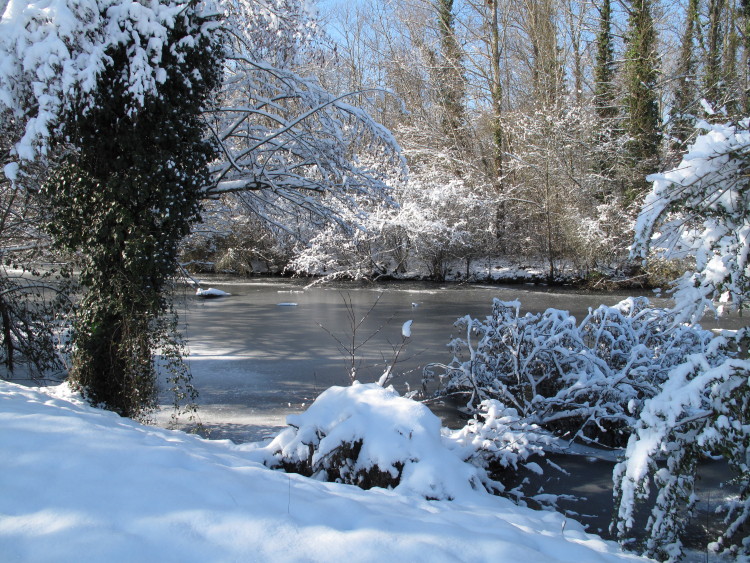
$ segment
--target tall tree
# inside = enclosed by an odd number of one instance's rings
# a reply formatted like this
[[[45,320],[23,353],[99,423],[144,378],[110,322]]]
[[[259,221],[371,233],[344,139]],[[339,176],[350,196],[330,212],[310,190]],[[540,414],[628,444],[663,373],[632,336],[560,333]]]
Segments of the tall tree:
[[[156,405],[157,372],[153,356],[159,346],[169,345],[169,326],[163,323],[169,304],[164,289],[176,266],[177,244],[199,216],[201,193],[211,181],[207,163],[214,158],[213,146],[204,139],[204,121],[200,118],[208,98],[220,81],[221,66],[217,35],[205,31],[209,22],[190,5],[176,19],[160,49],[155,52],[164,72],[161,83],[140,100],[133,100],[126,78],[136,67],[130,42],[113,46],[106,52],[111,62],[98,75],[94,97],[87,107],[74,107],[64,118],[63,134],[74,148],[41,190],[52,214],[47,227],[58,245],[68,251],[82,253],[83,261],[80,279],[87,288],[75,326],[75,347],[70,375],[73,384],[86,392],[91,401],[129,417],[142,416]]]
[[[722,70],[723,30],[722,21],[724,14],[724,0],[709,0],[708,11],[708,22],[707,45],[704,75],[704,89],[703,96],[711,105],[717,108],[723,103],[726,84],[724,79]]]
[[[676,81],[673,104],[670,114],[671,149],[682,150],[688,138],[693,131],[696,119],[696,113],[695,109],[698,102],[697,66],[695,41],[699,32],[699,0],[689,0],[685,18],[685,25],[681,40],[679,56],[676,72]]]
[[[615,102],[616,94],[614,81],[615,75],[614,50],[613,40],[611,0],[602,0],[599,10],[600,14],[599,29],[596,38],[596,53],[594,73],[594,106],[597,116],[602,120],[611,119],[619,113]]]
[[[437,6],[438,28],[440,36],[440,56],[438,72],[438,100],[444,112],[443,121],[443,133],[452,140],[456,147],[466,147],[466,118],[464,106],[465,88],[465,79],[463,70],[461,49],[456,36],[455,21],[453,12],[454,0],[437,0]]]
[[[740,28],[740,34],[742,38],[743,56],[743,61],[740,98],[740,111],[745,115],[750,114],[750,0],[740,0],[738,9],[739,11],[738,25]]]
[[[503,136],[502,113],[502,102],[503,92],[501,76],[501,42],[499,18],[499,0],[488,0],[490,12],[489,24],[490,28],[491,82],[492,117],[493,154],[495,185],[498,192],[502,192],[503,160]]]
[[[657,99],[658,58],[656,49],[657,38],[653,20],[651,0],[633,0],[629,7],[626,56],[624,68],[626,93],[625,102],[627,115],[628,149],[634,175],[627,194],[628,199],[635,198],[648,187],[644,177],[658,169],[660,143],[661,139],[659,109]]]
[[[528,12],[528,29],[532,50],[532,80],[534,92],[534,101],[541,106],[553,106],[560,101],[563,88],[563,69],[559,58],[558,35],[557,30],[555,5],[553,0],[529,0],[526,5]]]

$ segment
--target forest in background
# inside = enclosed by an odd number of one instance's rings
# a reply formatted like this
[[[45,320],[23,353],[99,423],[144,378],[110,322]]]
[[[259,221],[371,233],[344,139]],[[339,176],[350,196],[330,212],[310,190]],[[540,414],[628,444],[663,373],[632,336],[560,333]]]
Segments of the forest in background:
[[[441,279],[482,260],[541,261],[549,281],[572,272],[588,279],[640,277],[626,264],[662,249],[666,258],[682,260],[665,279],[675,279],[674,309],[655,309],[643,298],[593,310],[580,325],[564,310],[520,316],[520,303],[496,301],[486,320],[460,319],[467,338],[453,341],[454,360],[430,372],[447,384],[445,392],[468,395],[472,414],[461,459],[485,470],[515,468],[515,445],[529,437],[529,423],[559,437],[626,448],[613,477],[618,512],[611,528],[628,544],[637,508],[657,488],[643,551],[668,561],[681,557],[685,517],[694,510],[697,465],[706,457],[723,457],[740,487],[725,504],[724,526],[709,549],[748,555],[747,522],[750,515],[750,400],[747,328],[715,336],[696,325],[706,311],[742,310],[750,293],[748,195],[750,136],[747,101],[748,6],[714,1],[675,9],[643,0],[625,4],[461,4],[450,2],[357,5],[365,11],[337,11],[323,27],[303,0],[144,3],[115,0],[0,0],[0,165],[2,268],[0,279],[0,354],[5,376],[62,377],[91,403],[135,419],[146,419],[158,406],[158,381],[166,380],[178,411],[195,412],[195,395],[172,300],[177,268],[284,271],[356,279],[415,275]],[[356,436],[332,447],[321,476],[344,480],[359,453]],[[280,467],[306,469],[316,447],[330,448],[318,432],[300,428],[302,441]],[[394,463],[390,477],[401,479],[404,463]]]
[[[677,166],[701,121],[723,122],[748,112],[748,63],[750,6],[738,0],[671,2],[589,2],[538,0],[519,2],[456,0],[359,1],[322,3],[317,20],[306,19],[290,67],[302,75],[314,75],[327,90],[364,109],[396,136],[407,167],[392,166],[385,172],[395,206],[376,202],[352,212],[337,213],[336,219],[302,211],[280,199],[259,202],[257,198],[225,197],[214,203],[183,249],[183,262],[196,271],[288,272],[349,278],[414,277],[437,279],[492,279],[491,266],[511,266],[507,280],[517,276],[518,269],[535,270],[537,279],[598,282],[602,277],[655,286],[680,274],[685,264],[671,266],[655,259],[644,273],[628,257],[636,217],[650,185],[647,175]],[[363,148],[352,146],[355,156],[366,160]]]

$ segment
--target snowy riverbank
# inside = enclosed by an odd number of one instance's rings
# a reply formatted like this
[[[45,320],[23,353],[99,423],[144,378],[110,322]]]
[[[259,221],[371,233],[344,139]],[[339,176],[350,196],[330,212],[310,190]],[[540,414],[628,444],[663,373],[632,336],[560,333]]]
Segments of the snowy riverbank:
[[[64,386],[37,390],[0,381],[0,457],[4,469],[0,473],[0,549],[5,561],[160,561],[386,561],[560,561],[583,562],[640,560],[621,552],[617,545],[583,532],[580,525],[556,513],[532,511],[484,493],[459,501],[425,501],[418,497],[380,489],[364,491],[352,486],[324,483],[271,470],[251,461],[250,448],[225,441],[207,441],[192,435],[146,426],[85,405]]]

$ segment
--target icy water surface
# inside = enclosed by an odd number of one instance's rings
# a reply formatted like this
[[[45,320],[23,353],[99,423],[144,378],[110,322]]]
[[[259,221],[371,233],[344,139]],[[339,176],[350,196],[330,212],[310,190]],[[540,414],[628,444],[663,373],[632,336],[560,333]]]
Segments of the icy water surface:
[[[424,364],[451,361],[447,345],[453,337],[466,336],[452,323],[466,315],[482,319],[490,313],[493,298],[521,301],[522,313],[542,311],[551,307],[569,311],[580,321],[592,306],[616,304],[631,293],[592,293],[563,288],[529,285],[468,285],[401,282],[382,284],[338,284],[307,288],[304,280],[214,277],[204,278],[202,287],[219,289],[232,295],[213,299],[198,299],[188,287],[180,300],[180,315],[187,324],[191,370],[200,395],[200,417],[211,438],[229,438],[236,442],[255,441],[283,426],[287,414],[303,410],[321,391],[332,385],[348,385],[352,362],[348,351],[355,347],[354,362],[358,381],[375,382],[393,359],[396,348],[401,344],[402,323],[412,319],[411,338],[394,369],[394,384],[401,393],[420,384]],[[365,321],[353,332],[350,312],[354,312],[355,322]],[[662,300],[653,300],[657,306],[667,303]],[[166,394],[161,401],[170,404]],[[169,417],[165,412],[159,422]]]
[[[200,417],[204,434],[213,439],[230,439],[237,443],[260,440],[278,432],[285,424],[286,415],[304,410],[321,391],[332,385],[348,385],[352,361],[347,351],[353,349],[357,379],[362,382],[376,381],[393,359],[395,349],[401,344],[402,323],[412,319],[411,338],[396,364],[394,385],[401,392],[420,386],[423,365],[452,360],[446,344],[454,337],[465,336],[453,323],[466,314],[482,319],[490,313],[493,298],[521,301],[521,313],[542,311],[551,307],[569,311],[580,321],[592,306],[615,304],[633,293],[592,293],[563,288],[527,285],[443,285],[430,283],[342,284],[305,288],[305,280],[212,277],[203,279],[203,289],[213,288],[232,294],[221,298],[201,299],[194,296],[194,289],[187,288],[178,301],[189,342],[189,363],[199,395]],[[568,470],[571,478],[547,468],[539,483],[548,494],[581,496],[587,500],[560,504],[596,532],[605,534],[612,510],[611,483],[612,462],[583,456],[554,455],[552,460]],[[454,405],[430,405],[447,425],[458,422]],[[745,319],[734,318],[703,323],[704,328],[738,328]],[[708,492],[705,513],[709,513],[722,493],[713,483]],[[164,426],[169,424],[169,411],[164,410],[156,421]],[[652,299],[653,305],[666,306],[667,300]],[[351,312],[360,326],[352,330]],[[163,402],[169,404],[169,396],[163,395]]]

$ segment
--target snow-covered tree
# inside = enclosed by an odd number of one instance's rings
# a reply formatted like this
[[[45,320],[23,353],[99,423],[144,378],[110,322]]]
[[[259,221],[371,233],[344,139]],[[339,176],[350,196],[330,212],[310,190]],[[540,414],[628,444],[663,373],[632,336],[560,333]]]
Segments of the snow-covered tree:
[[[388,194],[387,176],[403,167],[396,140],[363,110],[349,104],[350,94],[334,95],[325,90],[317,79],[302,73],[315,57],[315,27],[306,3],[300,0],[274,0],[270,2],[243,1],[226,3],[226,58],[224,82],[216,106],[205,116],[221,154],[212,168],[214,181],[204,194],[211,199],[230,193],[242,199],[247,211],[282,229],[291,221],[290,215],[305,214],[325,219],[342,220],[341,212],[349,212],[350,217],[363,219],[362,209],[382,201]]]
[[[227,2],[218,5],[201,2],[141,2],[39,0],[4,3],[0,31],[0,109],[21,132],[3,159],[3,173],[16,189],[31,189],[27,171],[31,163],[47,163],[54,172],[40,192],[53,214],[48,229],[62,249],[80,252],[84,259],[81,279],[88,288],[77,325],[74,364],[71,374],[93,399],[125,415],[137,415],[153,406],[155,374],[152,354],[170,329],[161,315],[168,309],[162,291],[175,266],[177,244],[199,217],[200,200],[244,193],[243,203],[261,222],[290,233],[289,218],[303,213],[341,220],[340,210],[348,210],[355,221],[362,219],[360,204],[385,197],[384,169],[401,165],[395,140],[366,114],[325,91],[316,80],[296,74],[302,45],[313,28],[305,2],[289,0]],[[359,159],[364,152],[388,166],[372,167]],[[221,81],[222,91],[212,92]]]
[[[677,560],[682,554],[681,531],[696,502],[694,491],[697,467],[702,457],[719,455],[727,460],[739,487],[739,495],[722,508],[727,511],[724,530],[709,547],[714,550],[726,549],[748,555],[750,547],[745,531],[750,513],[750,474],[748,467],[750,428],[747,423],[750,412],[750,360],[738,358],[727,358],[717,363],[710,360],[710,351],[728,345],[723,337],[711,341],[711,349],[703,353],[687,355],[680,364],[671,369],[660,391],[646,402],[627,447],[625,459],[616,467],[614,477],[618,511],[614,526],[621,537],[627,537],[634,526],[636,505],[647,499],[652,486],[658,489],[646,529],[650,530],[644,547],[648,554],[668,560]],[[746,301],[748,290],[748,238],[750,231],[748,216],[747,165],[750,160],[749,120],[720,125],[701,124],[705,132],[697,137],[678,167],[663,174],[653,176],[653,188],[647,197],[636,228],[635,255],[645,259],[650,247],[668,258],[691,257],[696,266],[674,282],[676,320],[695,323],[707,309],[718,312],[724,306],[741,309]],[[734,346],[746,356],[745,329],[738,332]]]
[[[750,264],[747,259],[750,249],[750,222],[747,167],[750,160],[750,119],[737,122],[713,125],[704,122],[700,126],[706,131],[696,139],[678,166],[663,174],[650,176],[654,184],[644,203],[636,224],[633,256],[645,260],[651,250],[666,258],[693,257],[696,266],[674,283],[674,295],[677,308],[686,322],[697,322],[707,309],[716,312],[729,308],[741,309],[747,301],[750,290]]]

